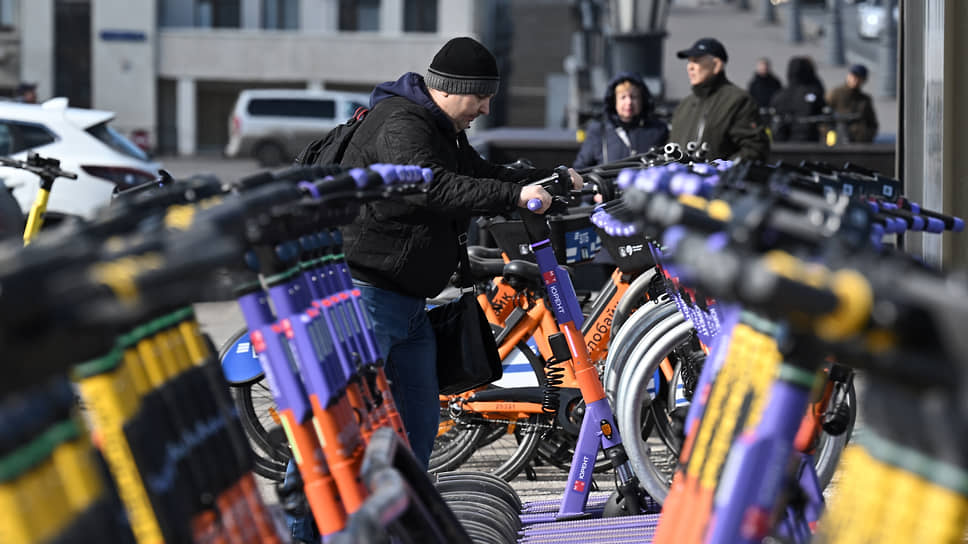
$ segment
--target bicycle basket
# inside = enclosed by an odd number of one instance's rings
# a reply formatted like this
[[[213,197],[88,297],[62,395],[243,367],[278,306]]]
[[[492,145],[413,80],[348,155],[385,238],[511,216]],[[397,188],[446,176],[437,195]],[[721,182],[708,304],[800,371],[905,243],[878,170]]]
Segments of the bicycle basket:
[[[592,260],[601,248],[602,244],[601,239],[590,222],[588,213],[579,213],[549,217],[552,245],[557,261],[561,264],[574,264]],[[485,227],[494,238],[498,246],[511,258],[537,262],[530,248],[530,241],[521,220],[502,220],[498,218],[489,222]]]
[[[602,242],[603,246],[623,273],[630,274],[638,274],[656,265],[651,253],[646,237],[640,234],[629,236],[613,236],[608,234],[603,230],[597,227],[595,229]]]

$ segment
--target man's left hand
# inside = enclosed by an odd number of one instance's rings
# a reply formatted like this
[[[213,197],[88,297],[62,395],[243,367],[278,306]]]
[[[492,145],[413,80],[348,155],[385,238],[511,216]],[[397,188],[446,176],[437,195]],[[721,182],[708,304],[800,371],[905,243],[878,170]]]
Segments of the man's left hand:
[[[582,189],[584,185],[584,181],[581,175],[573,168],[567,168],[570,175],[572,182],[573,189],[577,191]]]

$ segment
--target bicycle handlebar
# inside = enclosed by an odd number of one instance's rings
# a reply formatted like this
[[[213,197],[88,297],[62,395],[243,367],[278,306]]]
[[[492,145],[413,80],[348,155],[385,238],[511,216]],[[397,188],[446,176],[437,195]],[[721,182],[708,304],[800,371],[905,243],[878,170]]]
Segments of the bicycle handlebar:
[[[22,161],[6,157],[0,157],[0,165],[11,167],[28,171],[37,175],[47,182],[51,182],[57,178],[77,179],[77,174],[60,169],[60,161],[54,158],[44,157],[34,152],[29,153],[26,161]]]

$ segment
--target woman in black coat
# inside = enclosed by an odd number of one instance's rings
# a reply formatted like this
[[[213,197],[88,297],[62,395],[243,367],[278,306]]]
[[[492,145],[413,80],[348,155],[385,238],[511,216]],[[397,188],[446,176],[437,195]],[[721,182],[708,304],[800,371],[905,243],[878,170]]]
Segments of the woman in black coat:
[[[652,96],[639,75],[629,72],[624,72],[617,75],[609,84],[604,103],[604,114],[602,119],[590,122],[586,130],[586,136],[573,165],[576,169],[615,161],[629,156],[647,151],[653,147],[665,144],[669,135],[668,125],[652,117],[654,105]]]
[[[811,142],[820,142],[819,124],[815,121],[805,122],[802,117],[821,115],[826,105],[822,85],[809,58],[802,57],[794,57],[789,60],[787,75],[787,86],[773,97],[772,106],[776,116],[773,129],[774,141]]]

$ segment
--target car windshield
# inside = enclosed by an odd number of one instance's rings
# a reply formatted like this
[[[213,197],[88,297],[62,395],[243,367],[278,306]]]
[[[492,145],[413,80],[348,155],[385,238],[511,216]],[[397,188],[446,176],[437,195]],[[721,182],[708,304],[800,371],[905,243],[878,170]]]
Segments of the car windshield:
[[[104,122],[89,127],[86,131],[100,141],[115,150],[123,154],[136,159],[145,161],[150,160],[146,153],[121,134]]]

